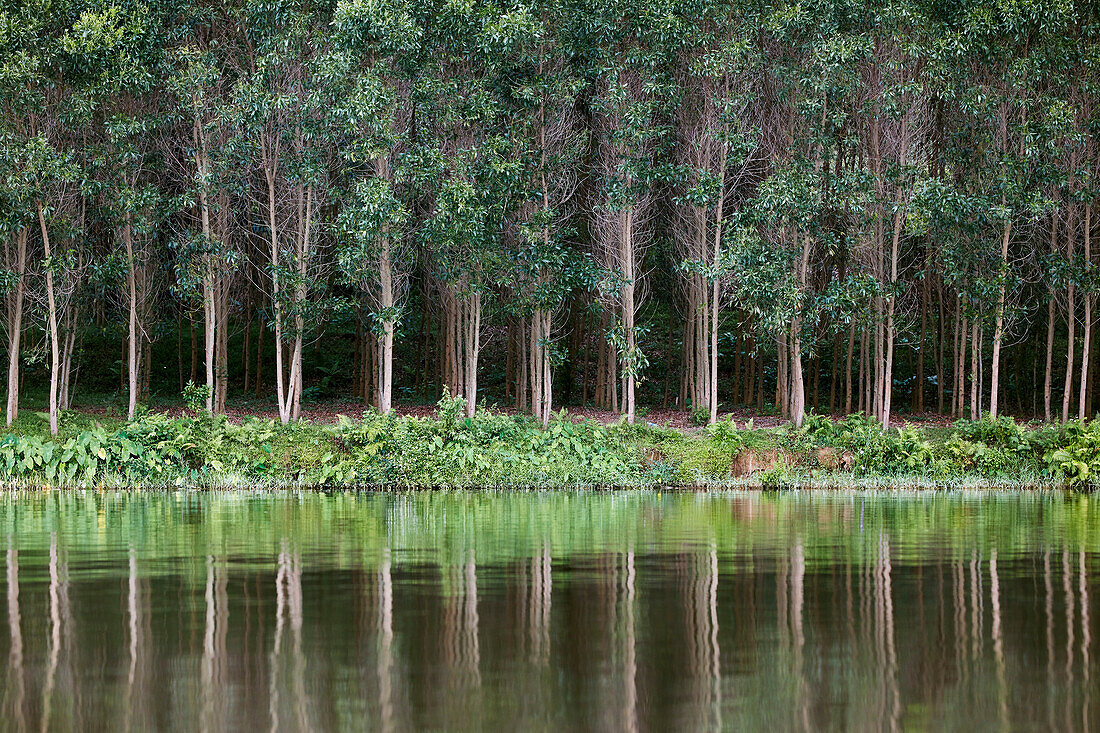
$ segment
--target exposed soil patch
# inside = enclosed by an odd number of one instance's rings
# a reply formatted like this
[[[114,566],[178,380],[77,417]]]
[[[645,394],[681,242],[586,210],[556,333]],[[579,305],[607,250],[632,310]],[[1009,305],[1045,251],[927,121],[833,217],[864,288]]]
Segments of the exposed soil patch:
[[[774,449],[746,449],[735,455],[731,461],[730,468],[730,475],[735,478],[744,478],[757,473],[774,469],[786,464],[786,456]]]

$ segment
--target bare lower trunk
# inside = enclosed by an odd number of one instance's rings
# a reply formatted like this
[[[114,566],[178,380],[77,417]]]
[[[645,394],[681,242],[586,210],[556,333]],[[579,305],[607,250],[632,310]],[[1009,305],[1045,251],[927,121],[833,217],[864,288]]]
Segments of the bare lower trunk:
[[[209,253],[206,258],[202,282],[203,290],[205,364],[205,381],[207,390],[205,404],[208,414],[213,414],[213,396],[215,384],[214,357],[215,312],[214,307],[214,265]],[[210,204],[207,177],[209,169],[209,160],[206,142],[206,138],[196,104],[196,110],[192,129],[195,154],[196,173],[200,183],[198,193],[201,224],[205,246],[210,247],[213,241]],[[272,219],[269,223],[274,227],[274,213],[272,208]],[[273,196],[273,192],[269,186],[269,195]],[[192,368],[192,380],[194,377],[194,368]]]
[[[999,291],[993,341],[992,350],[990,385],[990,416],[995,419],[998,414],[998,400],[1000,365],[1000,357],[1004,326],[1004,316],[1006,296],[1006,285],[1002,277]],[[1002,268],[1007,271],[1008,263],[1008,252],[1011,230],[1011,219],[1006,217],[1002,237],[1001,260]],[[1002,209],[1006,203],[1002,195]]]
[[[127,278],[129,302],[128,333],[128,359],[127,363],[128,379],[128,419],[133,421],[138,395],[138,369],[139,365],[138,342],[139,336],[137,305],[137,277],[133,243],[132,228],[128,214],[126,223],[123,229],[123,238],[126,252],[128,269]]]
[[[1052,292],[1048,306],[1048,317],[1046,347],[1046,359],[1043,395],[1044,401],[1044,420],[1048,422],[1051,420],[1052,386],[1052,377],[1054,342],[1055,320],[1055,305]]]
[[[380,293],[380,305],[383,313],[382,332],[379,340],[379,357],[377,361],[378,376],[377,383],[377,402],[379,411],[383,414],[389,414],[392,409],[392,372],[394,324],[391,312],[394,305],[394,288],[392,266],[388,245],[383,249],[379,259]]]
[[[971,350],[971,366],[970,370],[971,380],[970,403],[970,420],[978,420],[980,417],[980,407],[979,392],[980,388],[979,373],[980,356],[979,323],[976,318],[972,321]]]
[[[1072,277],[1067,283],[1067,337],[1066,366],[1063,395],[1062,416],[1062,422],[1068,422],[1073,395],[1074,378],[1076,309],[1075,296],[1075,285]],[[1070,199],[1067,212],[1066,234],[1068,261],[1068,265],[1072,268],[1074,264],[1075,234],[1073,226],[1074,204]]]
[[[60,359],[59,337],[57,327],[57,310],[53,274],[51,269],[47,268],[46,273],[47,301],[48,305],[48,336],[50,344],[50,381],[48,401],[50,430],[53,435],[57,435],[58,425],[58,391]],[[37,211],[45,257],[48,262],[51,258],[51,246],[43,207],[40,201],[37,206]]]
[[[548,425],[552,409],[552,380],[549,347],[551,317],[549,311],[537,310],[532,314],[529,336],[529,374],[532,414],[544,427]]]
[[[473,417],[476,410],[477,388],[477,371],[480,347],[481,303],[482,297],[480,292],[476,292],[465,298],[465,317],[462,325],[464,333],[464,372],[466,407],[466,417]]]
[[[295,292],[295,335],[290,379],[291,387],[291,419],[298,420],[300,413],[300,401],[304,386],[303,363],[303,352],[305,325],[302,308],[306,298],[306,279],[312,248],[311,229],[313,210],[313,186],[306,186],[299,193],[299,231],[297,239],[297,258],[298,282]]]
[[[845,366],[845,386],[844,390],[845,398],[845,403],[844,410],[845,414],[851,414],[853,405],[852,396],[853,383],[852,385],[852,363],[854,351],[855,339],[855,320],[853,320],[849,327],[848,341],[847,348]]]
[[[216,320],[215,287],[213,265],[212,261],[207,261],[207,271],[203,283],[204,331],[204,361],[206,392],[205,406],[208,414],[214,414],[214,396],[216,383],[215,362],[215,342],[217,326]]]
[[[18,277],[12,292],[7,296],[8,311],[8,345],[9,349],[6,418],[6,423],[9,427],[18,416],[19,406],[20,354],[25,286],[27,230],[23,228],[14,237],[15,252],[13,257],[9,251],[9,247],[5,247],[7,269]]]
[[[1083,343],[1080,371],[1078,414],[1079,419],[1083,420],[1087,419],[1087,401],[1089,386],[1090,352],[1093,326],[1093,304],[1096,297],[1090,293],[1086,293],[1084,300]],[[1092,204],[1090,203],[1086,206],[1084,228],[1084,255],[1086,266],[1090,271],[1092,266],[1091,245],[1091,222]]]
[[[634,267],[633,212],[629,208],[623,212],[624,221],[622,239],[621,261],[623,265],[625,285],[622,294],[622,317],[625,334],[625,351],[623,355],[623,408],[627,423],[633,424],[635,420],[635,389],[638,364],[635,325],[635,294],[636,288]]]
[[[1046,358],[1043,396],[1044,400],[1044,420],[1050,423],[1051,417],[1052,389],[1052,375],[1055,325],[1055,303],[1053,286],[1050,286],[1049,291],[1047,332],[1046,349]],[[1057,211],[1052,216],[1051,226],[1050,251],[1052,258],[1056,251],[1057,239]]]
[[[216,414],[225,414],[228,389],[228,330],[229,284],[227,276],[223,273],[218,279],[215,304],[215,319],[217,327],[215,334],[215,383],[213,408]]]
[[[800,330],[801,326],[800,319],[795,318],[791,328],[791,338],[789,344],[791,374],[789,396],[789,417],[796,427],[801,427],[805,414],[805,394],[801,347]]]
[[[60,410],[70,409],[72,388],[75,376],[74,353],[78,335],[79,311],[77,307],[71,305],[64,317],[65,326],[62,330],[61,357],[61,365],[59,377],[58,398]]]
[[[718,338],[719,314],[720,282],[716,273],[712,282],[710,322],[710,382],[709,389],[710,405],[709,424],[716,424],[718,409]],[[718,202],[715,226],[713,264],[717,269],[721,256],[721,247],[723,203],[720,186],[720,197]],[[725,165],[725,156],[723,156],[720,177],[720,181],[724,181]]]
[[[267,192],[270,257],[272,268],[272,303],[275,349],[276,393],[281,424],[287,424],[291,418],[291,407],[294,382],[292,377],[288,386],[284,364],[284,328],[281,283],[279,275],[279,230],[277,224],[275,190],[275,168],[271,165],[265,165],[265,173],[267,184]]]
[[[885,331],[885,358],[882,382],[882,412],[881,419],[884,429],[889,427],[892,404],[892,392],[895,340],[895,324],[894,319],[896,299],[892,290],[887,300]],[[904,214],[901,204],[901,196],[899,192],[897,210],[894,215],[894,224],[892,238],[890,266],[890,276],[891,288],[895,286],[897,279],[898,262],[900,242],[904,221]]]

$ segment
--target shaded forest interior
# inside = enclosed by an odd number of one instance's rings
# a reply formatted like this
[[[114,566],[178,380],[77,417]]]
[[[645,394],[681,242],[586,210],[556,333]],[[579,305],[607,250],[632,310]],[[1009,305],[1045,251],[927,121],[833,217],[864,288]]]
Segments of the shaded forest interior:
[[[743,2],[736,0],[537,0],[529,4],[264,0],[0,0],[0,231],[9,425],[18,414],[21,393],[44,394],[54,433],[60,410],[118,393],[129,417],[149,399],[174,399],[186,388],[216,414],[232,399],[273,400],[284,424],[318,400],[352,396],[386,413],[395,405],[432,403],[446,391],[464,397],[470,415],[480,400],[529,412],[545,425],[560,406],[594,406],[633,421],[655,406],[687,410],[702,424],[739,405],[802,423],[805,413],[865,413],[886,424],[891,414],[931,412],[974,419],[987,412],[1063,421],[1095,414],[1098,271],[1095,238],[1100,122],[1100,11],[1093,2]]]

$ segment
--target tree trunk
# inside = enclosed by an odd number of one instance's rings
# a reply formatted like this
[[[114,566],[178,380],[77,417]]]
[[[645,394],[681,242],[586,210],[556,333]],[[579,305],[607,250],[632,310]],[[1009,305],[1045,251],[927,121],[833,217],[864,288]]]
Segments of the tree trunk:
[[[1062,416],[1062,422],[1068,422],[1073,395],[1075,349],[1076,306],[1075,301],[1075,284],[1071,276],[1067,285],[1067,339],[1066,366],[1063,395]],[[1071,195],[1067,204],[1067,212],[1066,233],[1068,266],[1072,269],[1074,265],[1075,247],[1074,214],[1075,209],[1072,199],[1072,175],[1071,178]]]
[[[128,372],[128,419],[133,421],[138,397],[138,370],[139,366],[138,343],[139,336],[137,302],[137,277],[132,234],[131,215],[127,213],[123,233],[128,268],[127,277],[129,301],[128,334],[128,358],[127,362]]]
[[[884,428],[889,428],[892,405],[892,392],[895,334],[894,314],[896,305],[896,298],[892,288],[896,287],[900,241],[904,220],[900,192],[897,205],[898,209],[894,215],[894,224],[891,249],[890,274],[891,292],[887,300],[887,308],[885,330],[886,345],[882,392],[882,411],[881,420]]]
[[[800,331],[801,327],[800,319],[796,317],[791,326],[790,352],[791,366],[791,385],[789,394],[790,406],[788,411],[791,419],[795,426],[801,428],[805,413],[805,394],[801,347]]]
[[[215,384],[214,361],[214,336],[215,332],[214,311],[214,264],[209,254],[205,254],[205,270],[202,283],[203,287],[204,326],[206,394],[205,405],[208,414],[213,414],[213,396]],[[213,241],[210,204],[207,178],[209,170],[209,160],[205,135],[200,120],[197,104],[193,125],[193,140],[195,147],[195,159],[197,176],[200,184],[198,189],[201,223],[205,246],[210,247]],[[270,225],[274,226],[273,217]]]
[[[284,361],[283,320],[282,295],[279,271],[279,232],[276,213],[275,170],[274,164],[266,163],[264,169],[267,185],[267,204],[272,285],[272,295],[275,350],[276,390],[280,422],[285,425],[291,420],[291,406],[293,395],[293,374],[289,385],[287,382]]]
[[[970,420],[978,420],[980,416],[980,402],[979,398],[980,384],[980,340],[979,321],[976,317],[971,324],[972,331],[971,340],[971,366],[970,371],[971,379],[970,402]]]
[[[718,407],[718,343],[720,280],[717,272],[712,273],[710,327],[710,383],[708,388],[710,401],[709,425],[716,423]],[[713,262],[713,267],[717,270],[721,259],[721,240],[723,228],[723,217],[725,190],[725,170],[727,162],[728,144],[724,143],[719,165],[719,191],[715,221]]]
[[[10,245],[6,240],[5,257],[7,269],[15,274],[17,278],[13,292],[7,296],[7,305],[8,345],[9,349],[6,418],[6,423],[9,427],[18,416],[20,387],[20,353],[25,292],[26,257],[27,253],[27,232],[24,227],[14,236],[15,250],[13,258],[10,251]]]
[[[998,399],[1000,368],[1000,356],[1004,325],[1004,316],[1006,297],[1006,281],[1008,266],[1008,251],[1011,233],[1012,222],[1010,216],[1006,215],[1006,219],[1003,227],[1001,253],[1002,278],[999,290],[992,349],[990,384],[990,417],[996,419],[998,412]],[[1001,207],[1005,208],[1005,198],[1002,194]]]
[[[379,304],[383,315],[381,325],[382,331],[378,340],[377,376],[376,385],[378,410],[384,415],[390,414],[392,407],[393,346],[395,326],[393,313],[396,296],[391,247],[388,235],[384,234],[379,255]],[[385,180],[390,180],[389,163],[388,158],[384,155],[379,157],[376,163],[376,173]]]
[[[623,224],[621,262],[623,263],[625,284],[622,293],[622,317],[625,336],[625,352],[622,356],[623,366],[623,407],[627,423],[632,425],[635,420],[635,389],[638,361],[635,326],[635,291],[636,287],[634,266],[633,209],[627,208],[623,213]]]
[[[50,344],[50,381],[48,403],[50,430],[52,435],[56,435],[58,430],[58,387],[59,383],[60,355],[59,340],[57,326],[57,310],[52,267],[46,267],[46,277],[48,312],[48,336]],[[49,262],[52,256],[49,235],[42,203],[37,202],[37,211],[44,251],[45,259]]]
[[[1085,293],[1084,300],[1083,344],[1080,372],[1078,415],[1079,419],[1084,420],[1088,418],[1087,407],[1087,394],[1089,386],[1090,350],[1093,325],[1093,306],[1094,296],[1090,293]],[[1085,207],[1084,236],[1084,255],[1086,268],[1091,271],[1092,260],[1091,255],[1091,220],[1092,206],[1091,202]]]
[[[853,318],[849,328],[848,340],[845,367],[845,401],[844,410],[845,414],[851,414],[853,405],[852,394],[853,387],[852,380],[852,364],[855,341],[855,319]]]

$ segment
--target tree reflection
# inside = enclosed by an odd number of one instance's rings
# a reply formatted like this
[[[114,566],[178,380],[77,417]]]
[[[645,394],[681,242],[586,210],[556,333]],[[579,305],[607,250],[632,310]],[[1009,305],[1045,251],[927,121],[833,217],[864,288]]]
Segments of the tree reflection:
[[[1045,503],[1021,497],[1004,513],[949,495],[913,502],[856,496],[718,496],[576,495],[568,513],[555,497],[355,495],[239,498],[187,493],[176,499],[115,497],[89,492],[16,506],[0,497],[0,521],[26,520],[20,533],[7,532],[5,587],[7,623],[1,728],[15,730],[153,729],[167,725],[199,730],[418,729],[763,729],[778,730],[940,728],[1089,730],[1095,714],[1091,556],[1100,545],[1079,527],[1100,529],[1092,513],[1065,514],[1059,497]],[[181,507],[192,513],[191,522],[157,523]],[[914,519],[938,523],[939,535],[914,530]]]
[[[24,670],[22,625],[19,596],[19,566],[18,551],[14,545],[14,538],[9,534],[6,558],[7,603],[10,645],[8,673],[5,688],[5,697],[9,699],[4,707],[10,711],[10,720],[15,730],[22,731],[26,730],[26,714],[24,709],[26,689],[25,671]]]

